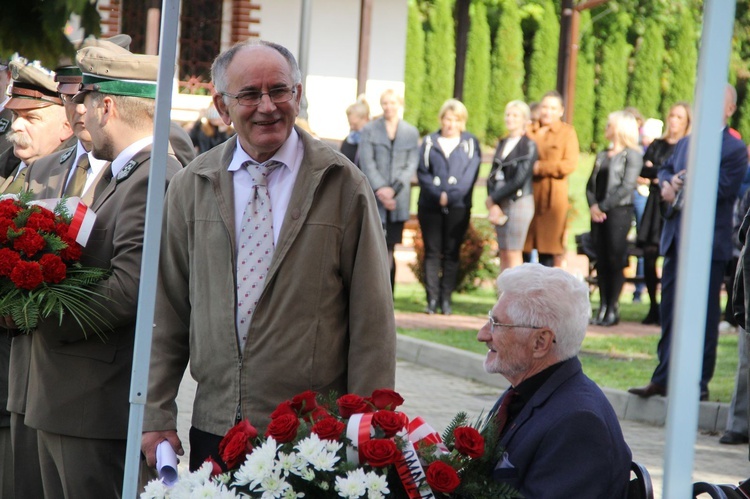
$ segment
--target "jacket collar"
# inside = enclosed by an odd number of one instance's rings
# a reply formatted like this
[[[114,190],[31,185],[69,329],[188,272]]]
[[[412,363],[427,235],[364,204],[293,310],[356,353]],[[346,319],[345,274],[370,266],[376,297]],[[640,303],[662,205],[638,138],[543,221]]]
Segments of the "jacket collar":
[[[510,427],[501,440],[499,444],[505,447],[516,431],[526,423],[530,419],[537,408],[543,405],[558,388],[569,379],[582,371],[582,366],[578,357],[573,357],[563,362],[559,369],[540,387],[524,407],[512,423]]]

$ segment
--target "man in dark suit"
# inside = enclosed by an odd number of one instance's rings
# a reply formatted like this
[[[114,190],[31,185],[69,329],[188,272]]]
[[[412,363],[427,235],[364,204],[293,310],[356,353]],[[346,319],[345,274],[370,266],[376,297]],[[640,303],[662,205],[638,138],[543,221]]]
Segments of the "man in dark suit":
[[[25,423],[38,432],[39,459],[45,498],[86,498],[119,497],[123,481],[129,406],[128,399],[132,361],[151,149],[158,57],[114,52],[101,47],[89,47],[79,51],[75,59],[83,72],[82,90],[74,100],[85,107],[84,124],[91,137],[91,146],[95,157],[112,163],[100,181],[103,187],[90,206],[97,216],[88,244],[83,250],[82,265],[109,268],[112,274],[93,289],[102,297],[91,301],[89,307],[105,307],[106,338],[99,338],[90,328],[85,332],[73,318],[65,317],[61,325],[54,321],[43,321],[33,333]],[[180,164],[171,156],[167,165],[167,179],[180,169]]]
[[[708,385],[714,373],[718,340],[718,327],[720,319],[720,292],[726,268],[732,256],[733,207],[740,187],[748,167],[747,151],[744,143],[730,134],[727,124],[736,109],[736,90],[728,84],[725,93],[721,154],[709,282],[702,371],[700,386],[700,400],[709,400]],[[643,397],[657,395],[666,396],[667,388],[676,286],[681,218],[681,212],[677,211],[675,216],[664,221],[659,250],[664,257],[662,272],[662,297],[660,306],[661,322],[661,337],[657,349],[659,362],[647,386],[628,389],[630,393]],[[676,146],[673,155],[664,162],[658,173],[663,200],[671,203],[683,188],[690,136],[682,139]]]
[[[503,271],[497,282],[500,297],[490,313],[489,322],[478,332],[477,339],[489,348],[484,364],[486,371],[503,375],[513,385],[502,396],[492,411],[500,428],[500,445],[505,452],[493,471],[494,480],[516,487],[524,497],[567,498],[627,498],[631,461],[631,453],[624,439],[614,410],[600,388],[584,374],[577,356],[586,333],[590,311],[587,286],[563,270],[529,263]]]
[[[23,187],[25,174],[36,161],[67,145],[72,133],[56,90],[56,84],[51,73],[36,64],[27,64],[24,60],[10,62],[14,77],[10,91],[10,97],[4,105],[6,110],[14,115],[15,119],[8,129],[8,140],[12,147],[0,155],[0,194],[19,192]],[[0,474],[0,496],[9,495],[1,493],[11,484],[16,497],[38,497],[42,495],[36,446],[36,433],[23,424],[23,409],[13,402],[14,387],[18,381],[23,387],[24,398],[31,340],[28,336],[19,337],[14,343],[26,345],[26,353],[18,359],[14,355],[11,340],[3,334],[0,344],[0,454],[3,470]],[[10,436],[6,446],[3,438],[6,434]],[[8,455],[12,446],[12,457]]]

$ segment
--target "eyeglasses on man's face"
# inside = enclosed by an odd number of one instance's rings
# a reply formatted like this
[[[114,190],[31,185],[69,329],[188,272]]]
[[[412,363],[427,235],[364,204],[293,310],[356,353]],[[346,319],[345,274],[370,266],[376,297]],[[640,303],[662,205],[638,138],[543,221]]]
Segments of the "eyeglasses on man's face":
[[[499,327],[514,328],[545,329],[543,327],[530,325],[516,324],[501,323],[496,321],[493,317],[491,311],[488,315],[488,323],[490,326],[490,330],[491,334],[494,334],[495,328]]]
[[[260,105],[263,96],[268,95],[271,102],[278,104],[290,101],[296,92],[296,88],[282,87],[274,88],[266,92],[251,90],[240,92],[237,94],[232,94],[225,92],[220,92],[221,95],[236,99],[239,105],[250,107],[255,107]]]

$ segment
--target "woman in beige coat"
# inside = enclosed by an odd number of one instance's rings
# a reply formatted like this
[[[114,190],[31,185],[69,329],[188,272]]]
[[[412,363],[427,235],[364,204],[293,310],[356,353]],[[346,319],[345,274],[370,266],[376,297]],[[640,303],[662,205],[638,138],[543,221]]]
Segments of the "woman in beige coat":
[[[535,204],[535,213],[529,229],[524,249],[524,261],[530,261],[530,255],[533,249],[537,250],[540,264],[554,267],[555,257],[561,257],[565,250],[564,235],[569,204],[568,197],[568,176],[577,168],[579,153],[579,145],[576,133],[572,126],[561,121],[564,109],[562,98],[559,93],[553,91],[546,94],[541,101],[539,122],[531,125],[528,135],[537,145],[539,158],[533,168],[533,192]]]

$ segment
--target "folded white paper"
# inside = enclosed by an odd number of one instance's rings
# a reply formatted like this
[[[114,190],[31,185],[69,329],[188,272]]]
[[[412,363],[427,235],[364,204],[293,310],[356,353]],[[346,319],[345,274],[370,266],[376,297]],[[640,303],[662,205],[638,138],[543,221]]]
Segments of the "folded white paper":
[[[177,464],[177,457],[171,445],[168,441],[164,440],[157,446],[156,453],[157,466],[158,475],[165,485],[170,486],[174,485],[176,482],[178,477]]]

